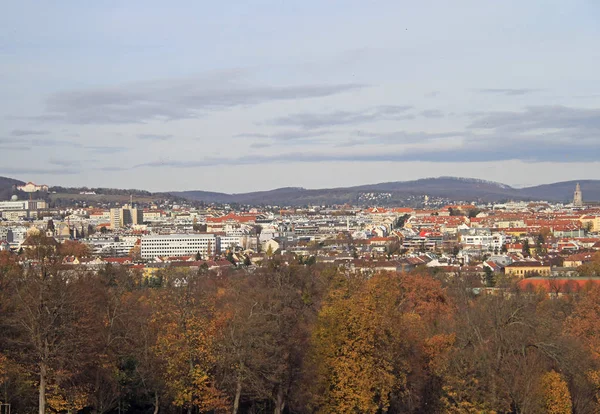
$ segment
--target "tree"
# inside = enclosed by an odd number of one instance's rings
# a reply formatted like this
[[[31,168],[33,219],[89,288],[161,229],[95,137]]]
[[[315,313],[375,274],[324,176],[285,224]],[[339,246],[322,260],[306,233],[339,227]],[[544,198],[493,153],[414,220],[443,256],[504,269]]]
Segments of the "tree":
[[[129,254],[129,257],[131,257],[133,261],[138,261],[142,259],[141,254],[141,245],[139,244],[135,244],[130,250],[128,254]]]
[[[91,300],[84,288],[85,276],[73,272],[69,273],[62,271],[60,267],[60,256],[56,254],[55,250],[41,239],[44,235],[32,236],[34,247],[28,251],[28,257],[35,259],[34,264],[24,272],[23,276],[11,285],[11,295],[14,301],[13,310],[9,320],[16,337],[16,341],[21,344],[16,350],[9,349],[16,362],[29,368],[37,376],[38,402],[39,414],[45,414],[48,409],[56,409],[58,404],[69,403],[75,408],[80,399],[68,401],[67,396],[79,395],[83,390],[77,388],[73,382],[78,373],[78,368],[82,362],[89,358],[90,342],[94,317],[89,307],[84,305]]]
[[[476,208],[473,208],[468,210],[468,217],[471,218],[476,218],[479,213],[482,211]]]
[[[570,394],[567,384],[560,374],[559,374],[553,370],[543,375],[541,380],[541,384],[543,395],[545,412],[549,414],[570,414],[573,412]]]
[[[423,407],[431,401],[428,397],[421,400],[421,387],[426,388],[429,380],[435,377],[437,353],[432,351],[436,348],[440,351],[446,347],[426,346],[435,342],[427,328],[449,314],[448,304],[438,283],[427,277],[402,276],[394,274],[377,274],[367,280],[358,278],[349,280],[338,279],[337,284],[330,292],[321,309],[312,340],[311,357],[313,373],[311,377],[311,404],[317,412],[408,412],[414,410],[422,403]],[[439,337],[440,345],[450,339]],[[413,357],[413,351],[420,356]]]
[[[524,239],[522,247],[522,253],[524,257],[530,257],[531,255],[531,250],[528,239]]]
[[[216,359],[214,351],[214,339],[220,323],[214,317],[214,296],[201,283],[203,279],[190,273],[185,275],[186,284],[178,287],[156,291],[153,319],[159,328],[154,351],[159,359],[163,376],[174,405],[186,409],[191,414],[194,409],[204,412],[213,410],[222,411],[227,405],[226,398],[216,385],[213,370]]]
[[[494,287],[495,285],[495,279],[493,270],[489,267],[488,266],[484,266],[483,268],[485,273],[485,282],[487,287]]]

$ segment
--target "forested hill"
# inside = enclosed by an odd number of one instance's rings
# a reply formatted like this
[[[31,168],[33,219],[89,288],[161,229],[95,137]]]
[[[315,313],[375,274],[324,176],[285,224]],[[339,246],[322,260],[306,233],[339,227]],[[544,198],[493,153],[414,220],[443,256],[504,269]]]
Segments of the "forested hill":
[[[294,205],[317,204],[362,204],[374,196],[379,204],[391,204],[404,202],[411,197],[424,196],[446,198],[450,200],[466,200],[488,202],[499,202],[511,200],[543,200],[555,202],[568,202],[572,200],[574,188],[577,182],[581,184],[584,197],[587,201],[600,201],[600,180],[586,180],[561,182],[518,189],[505,184],[469,178],[441,177],[407,181],[390,182],[342,188],[316,189],[292,188],[283,188],[267,191],[233,194],[199,191],[171,192],[173,194],[193,200],[208,202],[229,203]]]
[[[9,199],[14,192],[14,186],[26,184],[24,182],[14,179],[0,176],[0,200],[5,200]]]

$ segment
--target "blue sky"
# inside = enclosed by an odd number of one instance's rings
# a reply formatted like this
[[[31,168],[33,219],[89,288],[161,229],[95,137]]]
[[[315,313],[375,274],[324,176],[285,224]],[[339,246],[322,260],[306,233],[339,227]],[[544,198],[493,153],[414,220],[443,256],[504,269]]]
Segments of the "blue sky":
[[[196,1],[8,2],[0,16],[0,175],[56,185],[130,187],[159,190],[197,189],[236,192],[291,186],[316,188],[453,175],[495,180],[518,186],[573,179],[600,179],[600,47],[600,3],[594,0],[551,1],[333,1],[288,1],[218,2]]]

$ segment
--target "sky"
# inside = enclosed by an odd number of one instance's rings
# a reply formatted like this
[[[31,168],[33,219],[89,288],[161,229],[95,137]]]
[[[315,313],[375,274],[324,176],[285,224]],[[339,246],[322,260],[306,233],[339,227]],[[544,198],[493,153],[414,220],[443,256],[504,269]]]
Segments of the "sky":
[[[496,181],[519,187],[575,179],[600,179],[600,4],[597,0],[411,1],[392,0],[204,1],[105,0],[95,2],[22,0],[4,3],[0,19],[0,175],[48,185],[135,188],[153,191],[196,190],[240,192],[287,187],[323,188],[443,176],[471,177]]]

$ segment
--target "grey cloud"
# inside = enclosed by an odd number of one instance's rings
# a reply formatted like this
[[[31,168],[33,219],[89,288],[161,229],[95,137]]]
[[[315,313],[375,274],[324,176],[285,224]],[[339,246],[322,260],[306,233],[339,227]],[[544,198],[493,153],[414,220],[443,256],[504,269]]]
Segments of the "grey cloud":
[[[425,97],[429,98],[433,98],[438,96],[440,95],[440,91],[432,91],[425,94]]]
[[[534,107],[528,107],[525,111],[519,112],[494,112],[479,114],[475,115],[476,119],[468,126],[472,129],[486,129],[490,130],[518,132],[525,133],[533,130],[546,129],[560,129],[565,130],[565,136],[575,131],[593,131],[597,134],[600,130],[600,109],[574,108],[562,106],[538,106]]]
[[[53,158],[49,160],[48,159],[48,163],[52,165],[55,165],[64,167],[68,167],[77,166],[81,164],[80,161],[67,158]]]
[[[425,110],[420,112],[420,115],[426,118],[440,118],[444,117],[444,115],[442,111],[438,110]]]
[[[275,132],[271,134],[253,133],[247,133],[235,135],[234,138],[249,138],[270,139],[276,141],[292,141],[301,140],[304,142],[310,141],[313,138],[325,135],[331,133],[331,131],[325,130],[310,131],[302,130],[290,130],[284,131]]]
[[[536,92],[540,91],[540,89],[532,89],[524,88],[518,89],[502,88],[496,89],[490,88],[492,89],[479,89],[478,91],[482,93],[493,94],[498,94],[510,96],[514,96],[530,94]]]
[[[458,137],[466,135],[461,131],[434,133],[430,133],[422,131],[411,132],[407,131],[381,132],[354,131],[353,136],[361,138],[351,140],[356,145],[387,144],[387,145],[400,144],[408,144],[424,142],[442,138]]]
[[[598,161],[590,145],[582,145],[571,147],[567,153],[562,145],[550,145],[540,148],[539,144],[534,142],[522,143],[518,150],[513,146],[505,146],[500,140],[495,144],[486,141],[486,145],[469,145],[442,149],[435,147],[426,149],[414,148],[403,150],[382,150],[371,153],[360,151],[350,154],[343,154],[338,151],[312,153],[302,152],[293,152],[270,155],[254,154],[235,158],[215,157],[209,157],[196,161],[164,160],[137,165],[136,168],[151,167],[193,168],[222,165],[239,165],[262,164],[292,163],[333,162],[407,162],[411,161],[456,163],[513,160],[522,160],[532,162],[590,162]]]
[[[256,149],[266,148],[272,146],[272,144],[268,143],[261,142],[258,142],[250,144],[250,147]]]
[[[20,145],[7,145],[1,144],[0,146],[0,150],[5,151],[26,151],[30,150],[30,148],[26,146]]]
[[[50,133],[50,131],[46,130],[34,130],[20,129],[16,129],[11,132],[12,137],[13,136],[20,136],[41,135],[46,135]]]
[[[30,139],[24,142],[29,143],[33,147],[47,147],[60,146],[75,147],[80,148],[82,145],[76,142],[58,139],[53,139],[49,138],[47,139]]]
[[[86,146],[84,148],[93,152],[101,154],[111,154],[128,151],[129,149],[128,147],[112,146]]]
[[[81,173],[81,169],[63,168],[31,168],[9,167],[4,166],[0,168],[0,174],[14,175],[18,174],[22,174],[26,175],[29,174],[52,175],[72,175]]]
[[[242,133],[240,134],[234,135],[233,138],[270,138],[270,135],[266,134],[258,133]]]
[[[138,138],[143,140],[160,141],[165,141],[169,140],[173,138],[173,135],[167,134],[138,134],[137,136]]]
[[[131,170],[131,167],[113,166],[106,166],[104,167],[99,167],[94,169],[94,170],[99,171],[110,172],[114,172],[127,171]]]
[[[357,111],[339,111],[327,113],[299,113],[274,119],[271,123],[278,126],[291,126],[300,127],[306,129],[312,129],[337,126],[342,125],[351,125],[383,120],[396,120],[413,119],[414,115],[405,114],[412,106],[402,106],[384,105]]]
[[[275,86],[252,85],[239,82],[240,73],[233,71],[202,78],[169,80],[128,84],[118,87],[92,89],[57,93],[49,97],[46,102],[47,113],[42,115],[42,120],[55,119],[77,124],[109,124],[142,123],[157,119],[172,120],[196,118],[209,111],[232,108],[237,106],[254,105],[272,101],[291,100],[324,97],[359,89],[367,86],[360,84]]]

